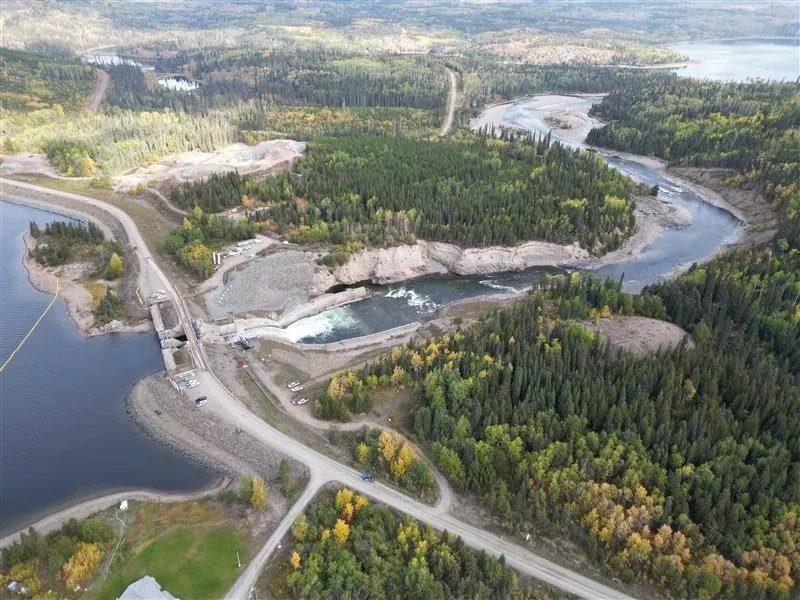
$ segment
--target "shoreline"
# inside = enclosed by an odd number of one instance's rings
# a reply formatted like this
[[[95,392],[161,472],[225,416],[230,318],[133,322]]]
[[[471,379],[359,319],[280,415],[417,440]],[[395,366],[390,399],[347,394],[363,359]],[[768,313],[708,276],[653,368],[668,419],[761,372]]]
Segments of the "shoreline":
[[[81,284],[64,272],[80,263],[70,263],[57,267],[46,267],[40,264],[28,254],[36,247],[36,243],[29,232],[24,232],[23,237],[24,249],[22,259],[23,266],[26,271],[28,282],[39,291],[54,295],[56,287],[56,279],[59,278],[59,296],[64,300],[70,319],[81,334],[88,338],[114,333],[142,333],[154,330],[152,322],[144,320],[134,324],[117,321],[113,321],[106,325],[96,326],[95,319],[91,306],[93,299],[91,293]],[[61,274],[56,276],[56,270]],[[116,323],[120,324],[112,327]]]
[[[37,518],[33,523],[11,531],[0,538],[0,548],[4,548],[16,542],[22,533],[27,533],[30,528],[34,528],[42,536],[58,529],[71,519],[84,520],[124,500],[159,502],[175,502],[195,500],[210,496],[229,487],[233,483],[229,478],[219,477],[212,483],[198,490],[191,492],[159,492],[155,490],[143,489],[135,489],[106,492],[98,496],[89,495],[85,498],[54,511],[42,511],[46,516],[38,518],[31,514],[31,518]]]

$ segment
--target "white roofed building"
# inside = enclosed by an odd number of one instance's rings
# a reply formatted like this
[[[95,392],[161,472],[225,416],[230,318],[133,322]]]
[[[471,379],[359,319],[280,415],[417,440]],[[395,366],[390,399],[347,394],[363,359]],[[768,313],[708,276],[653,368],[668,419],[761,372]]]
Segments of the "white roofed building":
[[[145,576],[128,586],[118,600],[178,600],[175,596],[162,589],[156,579],[146,574]]]

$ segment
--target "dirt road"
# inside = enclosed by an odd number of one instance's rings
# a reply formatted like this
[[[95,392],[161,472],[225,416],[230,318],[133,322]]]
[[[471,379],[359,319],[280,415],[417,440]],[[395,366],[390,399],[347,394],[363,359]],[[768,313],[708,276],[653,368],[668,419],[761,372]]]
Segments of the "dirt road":
[[[105,97],[106,92],[110,77],[106,72],[100,69],[96,69],[97,79],[93,97],[89,105],[89,110],[92,112],[96,112]]]
[[[150,193],[156,197],[172,212],[181,216],[187,216],[188,213],[172,204],[170,200],[159,191],[153,188],[149,187],[145,190]]]
[[[99,207],[118,219],[128,235],[140,264],[140,274],[148,270],[167,292],[172,300],[187,335],[187,346],[199,371],[197,377],[200,384],[196,391],[209,398],[208,408],[214,413],[235,424],[258,441],[307,466],[312,482],[336,482],[405,513],[411,517],[438,529],[443,529],[462,537],[466,544],[497,556],[504,555],[507,564],[523,573],[571,593],[589,599],[629,599],[624,593],[556,564],[517,545],[505,541],[498,536],[463,522],[438,507],[430,507],[414,500],[397,490],[378,482],[365,482],[358,471],[312,449],[260,419],[232,394],[210,369],[204,347],[198,341],[186,302],[155,262],[132,219],[123,210],[94,199],[33,185],[0,179],[0,184],[15,186],[14,194],[34,193],[77,200],[91,206]],[[274,549],[266,544],[235,584],[227,597],[234,598],[247,598],[265,562]],[[271,540],[289,528],[294,518],[310,499],[313,486],[309,485],[302,497],[283,520]]]
[[[453,70],[448,69],[450,80],[450,91],[448,99],[447,113],[441,129],[439,135],[441,137],[448,135],[451,131],[453,125],[457,96],[457,91],[458,79],[456,74]]]
[[[366,418],[344,423],[325,421],[315,418],[311,413],[311,404],[300,406],[292,404],[293,394],[285,387],[275,383],[273,379],[257,362],[248,366],[259,380],[279,401],[287,413],[296,420],[314,429],[328,431],[335,428],[340,431],[358,431],[365,427],[369,427],[392,431],[404,439],[404,435],[392,427]],[[450,512],[453,505],[453,491],[446,478],[425,455],[419,447],[409,440],[410,444],[414,451],[429,467],[434,477],[439,493],[438,499],[434,508],[440,512]],[[308,381],[305,385],[311,385],[334,375],[335,371]]]

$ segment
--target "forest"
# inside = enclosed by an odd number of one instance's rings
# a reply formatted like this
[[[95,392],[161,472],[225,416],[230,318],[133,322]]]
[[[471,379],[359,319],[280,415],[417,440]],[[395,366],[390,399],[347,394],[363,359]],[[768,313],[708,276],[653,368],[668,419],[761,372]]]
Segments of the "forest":
[[[234,174],[212,178],[202,184],[185,184],[172,190],[171,201],[186,208],[197,205],[214,212],[241,203],[243,196],[268,208],[265,218],[273,222],[291,239],[300,243],[359,243],[382,247],[413,242],[418,238],[472,246],[509,245],[535,239],[564,244],[576,242],[598,254],[617,248],[634,227],[632,194],[637,190],[631,180],[610,168],[594,153],[574,151],[548,139],[471,137],[465,142],[435,141],[363,136],[316,139],[309,143],[308,155],[294,164],[299,178],[281,174],[259,181]]]
[[[570,596],[555,590],[520,585],[517,575],[500,559],[469,549],[460,538],[425,526],[386,507],[372,504],[364,497],[344,488],[315,500],[296,520],[292,526],[288,560],[283,558],[270,582],[269,592],[275,598],[309,598],[336,597],[403,598],[425,600],[465,598],[490,598],[500,600],[566,600]]]
[[[61,60],[35,54],[18,51],[7,48],[0,48],[0,115],[5,120],[16,112],[52,108],[58,105],[67,111],[79,109],[93,89],[96,76],[94,70],[90,66],[67,60]]]
[[[417,398],[406,425],[428,448],[441,469],[457,488],[478,494],[492,507],[503,526],[514,533],[539,532],[552,536],[568,531],[594,559],[625,580],[656,583],[684,597],[788,598],[800,575],[800,392],[795,365],[785,352],[797,352],[798,315],[789,298],[780,299],[783,281],[776,265],[761,265],[766,285],[746,303],[710,269],[696,269],[677,281],[654,286],[639,296],[621,293],[618,282],[560,276],[511,309],[493,313],[471,327],[426,340],[417,339],[369,365],[351,379],[354,386],[412,386]],[[581,319],[637,314],[674,320],[693,332],[698,348],[681,347],[642,359],[610,349],[601,338],[579,324]],[[768,310],[773,318],[760,325],[747,314]]]
[[[36,223],[32,221],[29,225],[30,235],[38,242],[37,247],[30,254],[41,264],[45,266],[59,266],[72,261],[78,253],[82,253],[86,250],[92,250],[105,243],[105,236],[98,226],[90,222],[86,225],[75,222],[58,221],[46,224],[43,230]]]
[[[210,277],[214,270],[212,254],[214,250],[219,250],[225,243],[252,238],[259,229],[261,224],[245,220],[235,221],[223,216],[210,216],[199,206],[195,206],[188,216],[184,217],[182,226],[170,232],[166,241],[166,247],[196,278],[203,279]]]
[[[4,590],[8,584],[14,581],[26,588],[25,597],[45,597],[51,594],[47,590],[58,590],[62,593],[89,582],[109,550],[116,533],[112,526],[102,521],[91,519],[79,522],[75,519],[71,519],[58,530],[43,536],[32,528],[26,533],[21,534],[20,540],[2,549],[2,559],[0,563],[0,584]]]
[[[336,107],[395,107],[433,109],[442,114],[447,99],[449,78],[443,64],[424,57],[406,57],[386,55],[371,56],[322,47],[307,49],[274,49],[268,52],[251,50],[234,51],[222,48],[208,49],[159,59],[154,65],[159,72],[184,74],[203,83],[190,94],[183,92],[167,92],[153,81],[146,81],[146,74],[139,67],[124,65],[111,67],[109,71],[113,82],[108,94],[108,103],[124,108],[142,110],[160,110],[165,108],[194,112],[234,105],[239,102],[256,98],[274,105],[322,105]]]

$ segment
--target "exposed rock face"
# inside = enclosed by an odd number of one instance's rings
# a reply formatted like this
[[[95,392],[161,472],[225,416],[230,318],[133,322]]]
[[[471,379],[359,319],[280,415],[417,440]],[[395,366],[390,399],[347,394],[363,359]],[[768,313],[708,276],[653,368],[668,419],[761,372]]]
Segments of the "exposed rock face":
[[[414,245],[405,245],[388,248],[367,248],[353,255],[345,265],[333,270],[320,269],[315,276],[315,281],[310,291],[312,295],[321,293],[337,284],[352,284],[365,281],[381,284],[394,283],[426,275],[451,273],[461,275],[479,275],[505,271],[514,271],[539,266],[562,266],[573,265],[591,258],[590,254],[576,244],[567,246],[541,242],[530,242],[513,247],[492,247],[463,249],[455,245],[438,242],[417,241]]]

